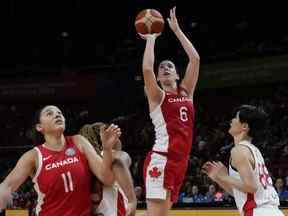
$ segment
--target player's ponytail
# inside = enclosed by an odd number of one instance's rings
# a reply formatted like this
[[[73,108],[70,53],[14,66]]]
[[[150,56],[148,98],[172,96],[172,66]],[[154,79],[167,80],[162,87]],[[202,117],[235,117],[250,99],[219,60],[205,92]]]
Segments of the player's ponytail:
[[[36,125],[40,123],[40,119],[41,113],[44,107],[43,107],[39,109],[38,109],[35,114],[34,117],[32,127],[32,132],[31,134],[32,140],[35,146],[36,145],[43,144],[45,141],[43,134],[42,134],[36,130]]]

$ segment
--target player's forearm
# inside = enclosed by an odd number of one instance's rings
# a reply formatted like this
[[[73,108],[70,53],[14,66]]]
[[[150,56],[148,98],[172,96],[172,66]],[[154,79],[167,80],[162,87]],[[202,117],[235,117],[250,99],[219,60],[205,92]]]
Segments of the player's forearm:
[[[232,188],[235,188],[245,193],[255,193],[257,190],[258,189],[251,184],[246,184],[242,181],[238,179],[236,179],[230,176],[222,176],[224,177],[219,177],[219,181],[220,181],[224,184]]]
[[[102,180],[105,185],[112,185],[114,181],[114,177],[112,169],[112,160],[113,162],[112,148],[111,150],[103,149],[103,154],[102,171]]]
[[[22,155],[21,157],[18,161],[16,165],[3,182],[3,185],[10,189],[12,193],[18,189],[25,181],[28,177],[33,175],[35,167],[35,163],[33,154],[35,153],[31,150]]]
[[[10,184],[9,183],[6,179],[8,178],[6,178],[0,185],[0,190],[1,192],[4,191],[8,193],[12,194],[13,190],[12,189],[12,185]]]
[[[155,38],[149,37],[151,38],[147,38],[146,45],[143,58],[143,65],[142,63],[143,72],[148,71],[153,71],[154,69],[154,64],[155,58],[154,54]]]
[[[0,184],[0,211],[6,208],[7,204],[9,201],[10,199],[11,201],[12,191],[11,186],[8,185],[5,181]]]
[[[180,28],[175,32],[175,34],[179,40],[181,44],[184,49],[190,60],[200,60],[200,57],[197,51],[194,47],[193,45],[190,41],[182,31]]]
[[[220,180],[222,179],[216,179],[215,182],[222,188],[232,196],[234,197],[233,191],[231,186],[228,184],[222,181]]]
[[[120,159],[115,159],[113,162],[113,168],[115,179],[115,180],[119,185],[121,187],[127,198],[129,203],[134,203],[135,205],[137,201],[136,196],[134,189],[134,186],[132,177],[129,171],[128,167],[126,167]]]

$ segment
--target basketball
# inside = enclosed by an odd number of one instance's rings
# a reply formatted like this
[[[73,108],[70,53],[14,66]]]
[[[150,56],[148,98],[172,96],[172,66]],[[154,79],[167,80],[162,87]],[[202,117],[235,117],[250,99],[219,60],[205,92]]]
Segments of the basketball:
[[[164,27],[164,21],[163,17],[160,12],[154,9],[145,9],[138,13],[135,20],[135,25],[137,33],[143,34],[147,34],[160,33],[163,31]]]

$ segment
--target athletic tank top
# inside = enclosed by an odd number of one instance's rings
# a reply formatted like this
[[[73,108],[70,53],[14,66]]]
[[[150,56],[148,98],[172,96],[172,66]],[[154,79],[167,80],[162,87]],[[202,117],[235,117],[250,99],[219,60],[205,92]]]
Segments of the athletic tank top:
[[[91,176],[86,157],[82,154],[74,143],[72,137],[65,137],[65,145],[62,151],[55,151],[47,149],[44,145],[37,146],[35,148],[38,154],[38,168],[33,179],[35,189],[38,195],[38,200],[36,210],[36,214],[40,216],[88,216],[91,212],[91,202],[90,198],[91,188]]]
[[[273,186],[272,180],[265,165],[265,163],[261,153],[258,148],[254,146],[254,145],[247,141],[241,141],[238,145],[243,145],[249,148],[253,155],[255,161],[255,165],[254,174],[257,180],[257,184],[258,188],[255,194],[241,192],[235,188],[233,188],[233,192],[235,201],[238,208],[240,212],[244,211],[244,212],[250,209],[260,207],[273,207],[278,208],[279,204],[279,198]],[[239,173],[229,164],[229,175],[237,179],[241,179]]]

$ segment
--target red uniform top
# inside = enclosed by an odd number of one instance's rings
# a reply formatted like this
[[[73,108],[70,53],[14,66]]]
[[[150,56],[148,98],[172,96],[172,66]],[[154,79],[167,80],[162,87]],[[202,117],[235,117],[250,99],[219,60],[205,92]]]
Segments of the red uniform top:
[[[169,158],[184,158],[189,156],[191,150],[193,134],[194,122],[194,114],[195,112],[192,99],[186,96],[187,95],[186,90],[180,87],[177,94],[166,92],[163,97],[161,104],[153,110],[150,114],[153,123],[155,128],[155,137],[156,139],[152,151],[168,154]]]
[[[91,188],[91,176],[88,165],[88,162],[85,156],[80,152],[78,148],[74,143],[72,137],[65,137],[65,147],[60,151],[53,151],[48,149],[42,145],[35,147],[38,153],[38,168],[32,182],[35,183],[34,187],[38,194],[38,200],[36,210],[36,214],[40,216],[90,216],[91,212],[91,202],[90,198]]]

